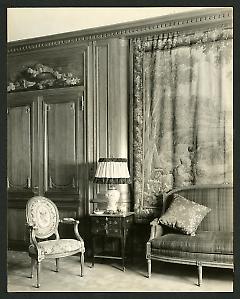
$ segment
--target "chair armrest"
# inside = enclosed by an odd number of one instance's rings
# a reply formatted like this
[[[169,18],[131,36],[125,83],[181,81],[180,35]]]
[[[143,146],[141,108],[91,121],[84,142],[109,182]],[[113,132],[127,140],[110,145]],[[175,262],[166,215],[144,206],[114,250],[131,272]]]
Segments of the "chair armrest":
[[[62,219],[58,222],[65,224],[75,224],[77,221],[79,224],[79,221],[74,219],[75,218],[64,218]]]
[[[158,218],[156,218],[150,223],[151,227],[151,231],[149,241],[150,241],[155,238],[163,235],[163,228],[158,222]]]
[[[30,231],[30,244],[33,244],[36,248],[38,252],[39,248],[38,243],[36,239],[35,232],[36,226],[28,223],[26,223],[26,225]]]
[[[31,230],[36,228],[37,227],[31,224],[27,223],[24,225],[28,226],[26,227]]]
[[[79,220],[77,220],[73,218],[62,218],[64,219],[60,220],[60,223],[67,224],[74,224],[74,231],[76,238],[80,241],[84,243],[84,242],[80,235],[78,230]]]

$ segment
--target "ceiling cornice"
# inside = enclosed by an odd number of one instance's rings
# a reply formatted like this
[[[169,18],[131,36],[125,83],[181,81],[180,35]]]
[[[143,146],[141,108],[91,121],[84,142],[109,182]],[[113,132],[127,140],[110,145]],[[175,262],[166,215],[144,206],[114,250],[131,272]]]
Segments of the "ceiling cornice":
[[[109,38],[130,38],[142,35],[157,33],[162,33],[172,31],[193,31],[197,28],[207,28],[217,26],[221,24],[224,25],[232,25],[233,15],[233,9],[229,7],[227,8],[215,8],[200,10],[196,10],[191,12],[175,14],[137,21],[94,28],[47,36],[11,42],[8,43],[8,53],[11,54],[35,50],[42,48],[49,48],[72,44],[80,43],[84,41],[91,41]]]

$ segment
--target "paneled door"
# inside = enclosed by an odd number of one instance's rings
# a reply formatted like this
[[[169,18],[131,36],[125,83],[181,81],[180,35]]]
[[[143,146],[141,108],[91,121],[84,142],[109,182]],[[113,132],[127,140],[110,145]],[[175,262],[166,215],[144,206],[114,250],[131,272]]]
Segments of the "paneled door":
[[[84,96],[82,88],[69,88],[62,90],[55,90],[54,93],[48,93],[43,96],[43,116],[44,122],[43,126],[44,144],[44,191],[46,196],[58,202],[62,205],[74,206],[76,204],[79,209],[79,214],[84,214],[85,210],[84,200],[85,201],[86,178],[85,143],[85,138],[84,129],[85,125],[84,112]]]
[[[26,236],[25,227],[25,208],[27,200],[33,196],[39,194],[39,190],[40,180],[38,164],[41,156],[41,149],[39,145],[39,128],[40,118],[38,97],[36,93],[31,92],[27,94],[23,92],[19,92],[18,94],[12,94],[8,96],[7,121],[7,179],[8,201],[8,240],[16,243],[20,240],[24,240]]]
[[[7,186],[9,194],[13,193],[22,195],[25,194],[25,198],[38,192],[39,180],[39,175],[37,167],[39,154],[38,125],[39,119],[38,108],[38,97],[36,94],[32,93],[27,94],[19,93],[17,102],[14,95],[9,96],[9,102],[7,113],[7,128],[8,132],[7,139],[7,170],[8,175],[7,180]]]

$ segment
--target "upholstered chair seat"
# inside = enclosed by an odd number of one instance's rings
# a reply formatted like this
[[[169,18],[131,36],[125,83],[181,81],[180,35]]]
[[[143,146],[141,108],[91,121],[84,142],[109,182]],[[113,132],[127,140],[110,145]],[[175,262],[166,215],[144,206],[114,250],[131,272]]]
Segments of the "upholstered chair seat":
[[[61,239],[57,240],[51,240],[39,242],[38,245],[41,253],[45,255],[45,256],[50,255],[61,255],[63,256],[68,255],[72,252],[76,251],[80,251],[84,250],[84,243],[80,241],[73,239]],[[31,255],[35,255],[37,254],[36,249],[33,245],[29,245],[29,254]]]
[[[56,272],[58,272],[59,264],[59,258],[70,256],[80,253],[80,276],[83,276],[84,256],[85,249],[83,240],[79,234],[78,229],[79,221],[72,218],[66,218],[62,220],[59,220],[59,215],[57,207],[52,201],[47,198],[40,196],[36,196],[27,201],[26,211],[27,225],[30,231],[30,236],[29,255],[31,258],[31,277],[33,277],[33,273],[34,265],[37,264],[37,287],[40,287],[40,263],[46,258],[55,258],[56,262]],[[73,225],[76,239],[61,239],[58,232],[58,228],[59,222],[66,224]],[[51,238],[55,235],[55,239]]]

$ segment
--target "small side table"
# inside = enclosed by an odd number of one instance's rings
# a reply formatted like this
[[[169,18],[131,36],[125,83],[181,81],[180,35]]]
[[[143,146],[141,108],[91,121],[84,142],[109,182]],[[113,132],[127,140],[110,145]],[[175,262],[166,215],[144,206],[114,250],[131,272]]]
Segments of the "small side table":
[[[134,220],[134,212],[128,212],[123,214],[104,214],[100,215],[96,214],[90,214],[91,229],[92,245],[92,266],[94,266],[94,259],[99,258],[118,259],[122,260],[122,268],[125,272],[125,255],[126,243],[127,237],[132,229]],[[107,239],[107,237],[118,238],[121,242],[121,256],[113,256],[102,254],[96,254],[95,249],[95,239],[99,237]]]

